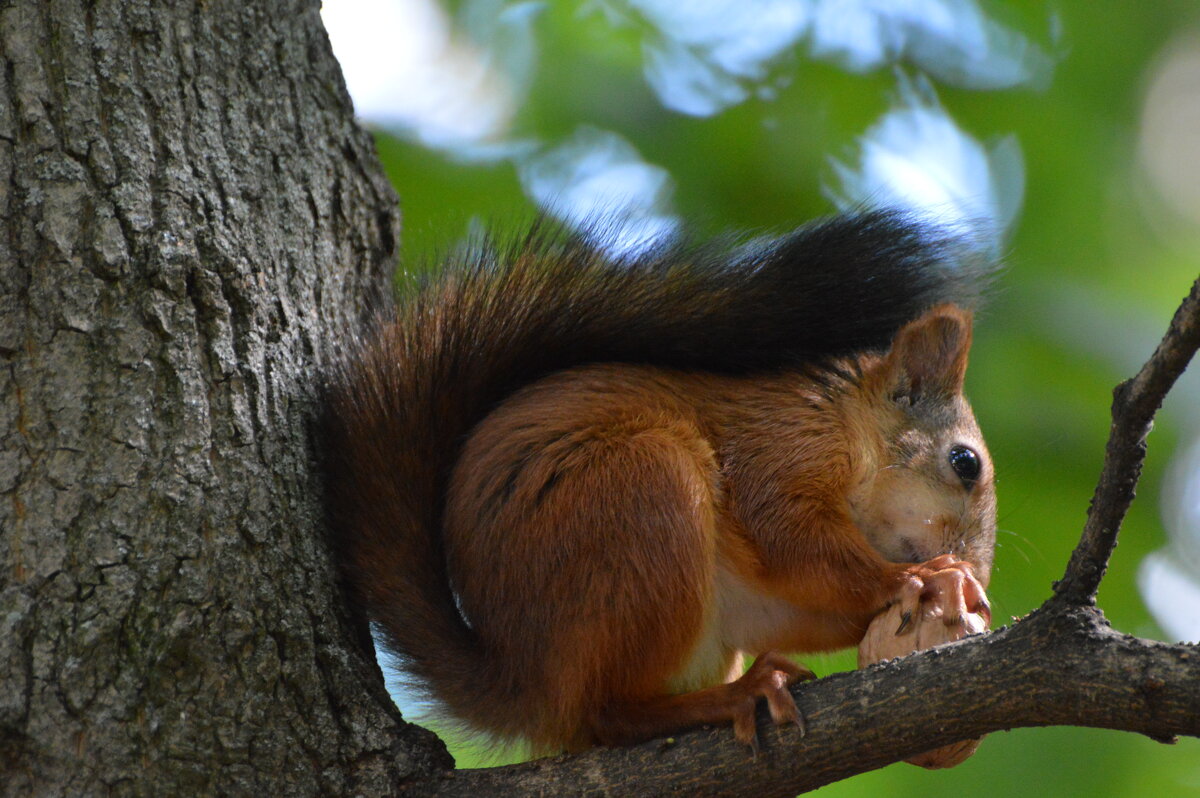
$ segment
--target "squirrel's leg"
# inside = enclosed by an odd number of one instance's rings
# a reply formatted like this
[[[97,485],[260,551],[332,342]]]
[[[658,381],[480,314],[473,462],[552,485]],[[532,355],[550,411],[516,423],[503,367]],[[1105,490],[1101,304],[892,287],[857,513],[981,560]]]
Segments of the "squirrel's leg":
[[[448,553],[464,615],[470,620],[504,689],[504,730],[527,737],[540,752],[585,747],[609,736],[601,719],[610,708],[636,705],[641,699],[666,694],[670,680],[691,664],[713,606],[716,563],[715,500],[720,488],[713,451],[692,424],[649,408],[635,414],[622,407],[610,417],[575,420],[563,426],[525,424],[524,416],[498,414],[477,432],[455,482],[447,513]],[[642,739],[687,725],[696,713],[685,707],[661,706],[652,721],[629,721],[622,739]],[[719,661],[702,669],[709,684],[720,680],[725,672]],[[537,406],[527,413],[553,419],[554,407]]]
[[[731,682],[679,695],[665,695],[613,704],[591,722],[592,732],[597,742],[608,745],[629,744],[698,725],[733,723],[735,738],[757,749],[755,715],[758,699],[765,697],[771,718],[776,724],[793,723],[803,729],[803,720],[787,687],[799,680],[816,678],[811,671],[776,652],[768,652],[759,656],[742,676]]]

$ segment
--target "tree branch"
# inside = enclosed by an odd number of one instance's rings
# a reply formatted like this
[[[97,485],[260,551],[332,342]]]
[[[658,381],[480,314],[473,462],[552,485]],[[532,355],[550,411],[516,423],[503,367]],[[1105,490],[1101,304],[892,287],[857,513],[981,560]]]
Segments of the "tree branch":
[[[408,794],[438,796],[629,795],[699,794],[719,796],[790,796],[948,744],[1003,729],[1056,725],[1077,725],[1137,732],[1168,743],[1178,734],[1200,735],[1200,645],[1169,645],[1116,633],[1092,604],[1116,542],[1117,531],[1134,496],[1153,416],[1200,344],[1200,278],[1175,315],[1163,341],[1137,375],[1114,390],[1113,420],[1103,468],[1081,539],[1055,592],[1040,609],[1009,627],[858,671],[838,674],[792,688],[809,731],[772,725],[764,709],[758,717],[762,751],[753,758],[726,728],[706,728],[628,748],[606,749],[505,767],[447,772],[408,785]]]
[[[794,690],[809,730],[803,738],[795,727],[773,725],[764,711],[759,718],[760,754],[752,757],[726,727],[700,730],[630,748],[594,750],[586,753],[492,769],[461,770],[412,786],[410,794],[426,796],[654,795],[792,796],[942,745],[1003,729],[1066,724],[1136,731],[1164,741],[1177,734],[1200,735],[1200,648],[1138,640],[1113,632],[1096,610],[1054,602],[1019,623],[1001,630],[855,672],[835,674]]]
[[[1113,419],[1101,475],[1091,503],[1082,537],[1069,562],[1063,579],[1055,585],[1056,594],[1076,603],[1092,603],[1117,541],[1117,533],[1134,496],[1146,450],[1146,438],[1152,427],[1153,418],[1167,393],[1184,370],[1200,344],[1200,282],[1199,278],[1178,309],[1166,334],[1151,357],[1135,377],[1122,383],[1115,388],[1112,410]]]

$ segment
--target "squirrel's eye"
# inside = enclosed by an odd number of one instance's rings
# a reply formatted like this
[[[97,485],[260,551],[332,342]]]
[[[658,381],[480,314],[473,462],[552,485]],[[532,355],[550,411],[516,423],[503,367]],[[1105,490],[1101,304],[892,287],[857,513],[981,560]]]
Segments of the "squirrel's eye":
[[[948,459],[950,466],[966,487],[970,489],[978,479],[982,468],[981,460],[976,452],[966,446],[956,445],[949,450]]]

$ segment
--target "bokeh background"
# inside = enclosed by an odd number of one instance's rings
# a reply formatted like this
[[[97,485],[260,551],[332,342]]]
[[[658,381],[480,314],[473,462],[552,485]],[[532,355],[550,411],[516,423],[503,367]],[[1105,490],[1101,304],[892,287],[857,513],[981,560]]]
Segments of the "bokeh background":
[[[1193,0],[986,3],[967,0],[461,0],[326,0],[323,14],[360,117],[375,131],[380,153],[403,202],[402,270],[417,270],[479,229],[520,225],[541,209],[575,225],[598,214],[618,220],[598,244],[623,253],[683,227],[703,236],[733,229],[772,232],[847,206],[907,205],[948,224],[970,224],[1008,263],[978,326],[968,388],[997,465],[1001,533],[990,593],[998,624],[1031,611],[1049,595],[1079,534],[1100,465],[1113,385],[1137,371],[1200,270],[1200,5]],[[950,772],[926,772],[902,763],[825,788],[824,796],[1200,796],[1200,742],[1190,738],[1168,747],[1131,734],[1056,727],[992,734],[974,758]],[[1121,631],[1169,641],[1200,639],[1200,380],[1193,369],[1170,396],[1151,439],[1145,475],[1098,601]],[[854,668],[853,652],[804,658],[819,673]],[[484,761],[470,745],[455,745],[461,767]]]

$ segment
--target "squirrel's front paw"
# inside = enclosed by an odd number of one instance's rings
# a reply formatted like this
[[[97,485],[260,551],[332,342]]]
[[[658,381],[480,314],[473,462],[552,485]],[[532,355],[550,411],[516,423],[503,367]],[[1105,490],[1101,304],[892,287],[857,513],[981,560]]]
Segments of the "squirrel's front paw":
[[[905,571],[903,584],[895,600],[871,622],[859,646],[858,657],[859,667],[984,632],[990,624],[990,613],[982,587],[975,578],[969,564],[947,554],[922,564],[908,567]],[[945,768],[957,765],[973,754],[981,740],[973,739],[958,742],[911,757],[905,761],[927,768]]]
[[[991,612],[983,587],[976,578],[971,564],[950,554],[943,554],[926,562],[906,568],[902,585],[896,597],[889,605],[900,604],[900,620],[895,634],[901,634],[908,630],[919,612],[928,619],[940,618],[947,627],[961,625],[969,612],[982,616],[987,627],[991,621]]]
[[[983,616],[974,613],[963,615],[961,624],[951,626],[941,623],[939,618],[923,613],[915,615],[902,635],[894,632],[904,611],[898,602],[879,615],[870,625],[859,647],[858,662],[860,668],[878,661],[904,655],[985,631],[986,627]],[[961,741],[910,757],[906,761],[929,769],[953,767],[971,756],[980,744],[980,738]]]

